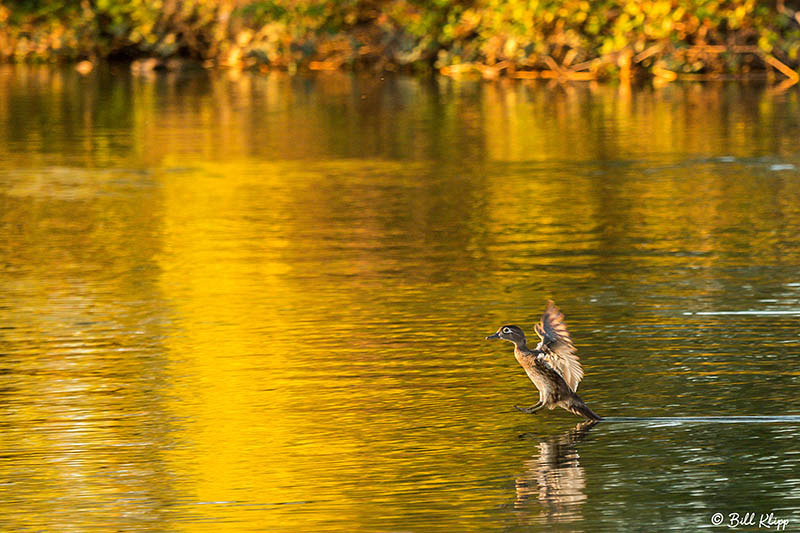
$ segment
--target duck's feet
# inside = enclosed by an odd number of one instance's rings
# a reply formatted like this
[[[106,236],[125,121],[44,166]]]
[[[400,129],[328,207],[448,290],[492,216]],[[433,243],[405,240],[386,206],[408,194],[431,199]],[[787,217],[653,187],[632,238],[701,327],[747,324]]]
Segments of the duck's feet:
[[[537,403],[536,405],[526,408],[521,407],[516,405],[514,407],[519,411],[528,414],[533,414],[537,411],[542,408],[542,404],[541,403]]]

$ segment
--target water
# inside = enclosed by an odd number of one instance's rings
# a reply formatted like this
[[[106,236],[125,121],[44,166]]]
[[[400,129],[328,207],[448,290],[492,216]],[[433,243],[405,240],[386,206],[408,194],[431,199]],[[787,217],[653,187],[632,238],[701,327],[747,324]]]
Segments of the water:
[[[587,85],[553,86],[344,76],[293,79],[280,74],[194,73],[132,78],[123,68],[101,69],[85,79],[68,69],[2,67],[0,75],[0,518],[3,530],[60,531],[550,531],[693,530],[712,527],[713,513],[773,513],[795,530],[800,523],[800,411],[795,401],[800,395],[800,102],[797,93],[730,84],[672,85],[659,90]],[[590,427],[562,410],[523,415],[512,406],[535,404],[536,393],[504,343],[483,340],[503,323],[517,323],[529,331],[549,297],[563,309],[586,370],[579,392],[593,410],[612,419]]]

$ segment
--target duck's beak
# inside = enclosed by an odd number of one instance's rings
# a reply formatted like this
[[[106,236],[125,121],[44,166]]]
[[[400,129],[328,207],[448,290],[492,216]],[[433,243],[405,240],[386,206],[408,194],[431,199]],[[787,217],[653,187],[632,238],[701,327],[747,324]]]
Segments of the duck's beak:
[[[491,335],[490,335],[486,337],[486,340],[495,339],[500,337],[498,333],[496,333]]]

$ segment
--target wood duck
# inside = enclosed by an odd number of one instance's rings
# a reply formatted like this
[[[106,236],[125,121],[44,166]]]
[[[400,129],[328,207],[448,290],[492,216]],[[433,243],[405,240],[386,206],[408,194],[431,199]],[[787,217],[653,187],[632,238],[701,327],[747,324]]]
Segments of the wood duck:
[[[539,402],[528,408],[515,407],[521,412],[532,414],[544,407],[551,409],[559,406],[574,414],[592,420],[601,420],[602,418],[589,409],[576,393],[578,385],[583,376],[583,370],[566,326],[563,315],[552,301],[548,301],[545,311],[540,321],[534,328],[540,340],[534,350],[528,348],[525,335],[520,327],[513,325],[501,326],[495,334],[487,336],[486,340],[499,338],[515,344],[514,356],[539,391]]]

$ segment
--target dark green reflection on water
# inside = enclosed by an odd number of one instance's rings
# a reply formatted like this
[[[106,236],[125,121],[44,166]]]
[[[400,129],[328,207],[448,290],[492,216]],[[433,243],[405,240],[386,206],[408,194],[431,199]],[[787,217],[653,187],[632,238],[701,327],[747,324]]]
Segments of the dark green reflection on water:
[[[531,327],[549,296],[564,310],[587,372],[580,394],[599,414],[610,417],[797,416],[800,234],[800,103],[796,92],[773,94],[768,88],[736,85],[674,85],[659,90],[580,85],[564,87],[336,76],[309,79],[229,73],[132,77],[123,69],[102,70],[84,78],[71,71],[6,66],[0,70],[0,422],[0,519],[12,529],[303,530],[653,529],[683,531],[708,526],[713,512],[772,512],[798,522],[797,418],[755,424],[666,419],[603,423],[588,430],[566,413],[544,412],[530,418],[512,410],[537,395],[506,348],[481,340],[504,322]]]

